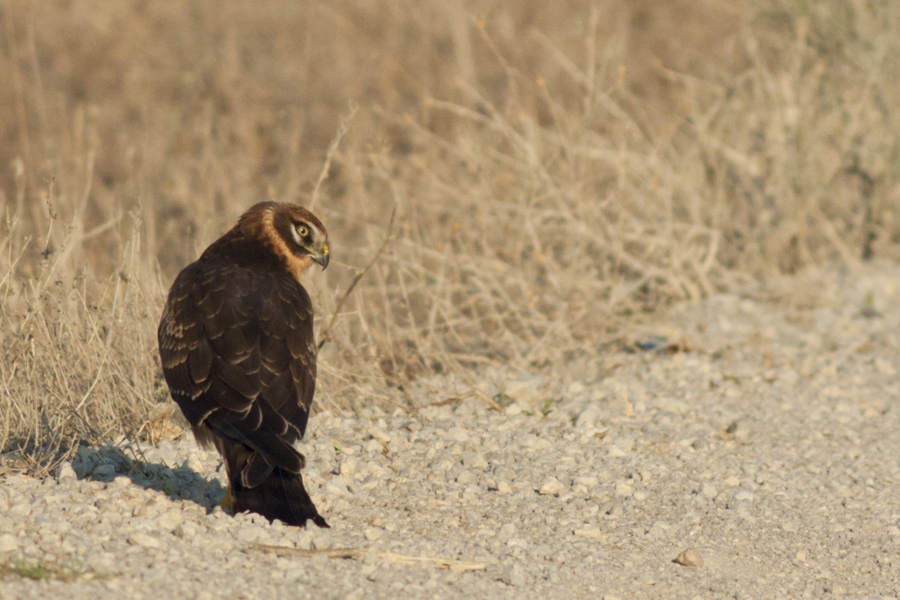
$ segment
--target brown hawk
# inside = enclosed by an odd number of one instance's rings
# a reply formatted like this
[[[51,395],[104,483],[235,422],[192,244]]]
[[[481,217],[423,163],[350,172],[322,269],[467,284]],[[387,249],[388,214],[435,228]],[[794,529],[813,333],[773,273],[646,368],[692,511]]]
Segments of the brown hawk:
[[[317,351],[313,330],[313,312],[310,297],[300,282],[301,274],[315,262],[325,268],[329,263],[328,234],[318,218],[300,206],[265,201],[250,208],[232,229],[208,247],[197,261],[183,269],[173,283],[159,324],[158,339],[162,368],[172,396],[191,425],[197,441],[204,446],[214,445],[224,460],[229,484],[223,505],[237,512],[251,511],[293,525],[304,526],[309,518],[321,527],[328,527],[305,490],[300,473],[306,458],[293,446],[304,434],[315,389]]]

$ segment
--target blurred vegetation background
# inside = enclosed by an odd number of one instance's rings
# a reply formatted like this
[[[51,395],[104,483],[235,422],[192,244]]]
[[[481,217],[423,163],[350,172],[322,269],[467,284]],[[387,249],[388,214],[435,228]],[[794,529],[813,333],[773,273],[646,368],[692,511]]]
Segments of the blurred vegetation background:
[[[900,101],[900,4],[887,0],[561,0],[557,2],[482,0],[415,1],[3,0],[0,7],[0,445],[8,462],[40,472],[79,444],[165,437],[177,429],[156,354],[156,327],[165,292],[174,276],[252,204],[266,198],[312,205],[329,229],[334,251],[332,266],[305,279],[317,305],[320,335],[339,307],[321,354],[319,404],[354,408],[375,402],[407,407],[402,386],[436,373],[457,373],[465,381],[477,381],[479,371],[497,365],[518,373],[586,360],[602,351],[623,326],[675,301],[691,300],[822,261],[898,258],[898,121]],[[353,279],[371,265],[342,306],[338,306]]]

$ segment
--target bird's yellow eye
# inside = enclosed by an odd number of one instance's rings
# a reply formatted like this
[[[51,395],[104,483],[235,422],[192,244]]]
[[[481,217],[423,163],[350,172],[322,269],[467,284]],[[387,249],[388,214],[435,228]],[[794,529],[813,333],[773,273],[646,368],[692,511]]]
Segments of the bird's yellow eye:
[[[298,225],[296,228],[297,233],[299,237],[304,238],[309,234],[309,231],[307,227],[303,225]]]

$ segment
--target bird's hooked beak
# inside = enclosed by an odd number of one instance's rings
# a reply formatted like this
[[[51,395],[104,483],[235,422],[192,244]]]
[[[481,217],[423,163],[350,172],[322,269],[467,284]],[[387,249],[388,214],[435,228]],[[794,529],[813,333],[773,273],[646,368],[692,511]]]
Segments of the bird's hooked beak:
[[[330,256],[328,247],[327,243],[323,243],[320,251],[316,253],[311,254],[311,257],[314,262],[322,266],[323,271],[328,265],[330,260]]]

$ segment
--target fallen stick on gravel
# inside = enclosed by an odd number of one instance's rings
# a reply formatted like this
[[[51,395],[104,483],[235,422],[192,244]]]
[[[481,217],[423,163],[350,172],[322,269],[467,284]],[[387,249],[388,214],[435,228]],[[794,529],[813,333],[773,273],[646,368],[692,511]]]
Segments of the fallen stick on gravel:
[[[273,553],[279,556],[290,556],[311,557],[319,555],[323,555],[329,558],[339,558],[343,559],[360,558],[365,556],[366,552],[349,548],[315,549],[306,549],[259,544],[252,544],[249,549],[259,550]]]
[[[454,571],[467,571],[482,570],[486,567],[484,563],[444,558],[432,557],[419,557],[403,555],[387,552],[379,553],[380,557],[389,559],[394,562],[406,564],[428,564],[441,569],[448,569]]]
[[[436,557],[420,557],[397,554],[389,552],[378,552],[378,556],[397,563],[406,564],[425,564],[440,568],[459,572],[481,570],[485,569],[485,563]],[[249,548],[273,553],[279,556],[293,556],[310,557],[318,555],[323,555],[329,558],[358,559],[365,557],[368,552],[346,548],[311,550],[262,544],[252,544]]]

